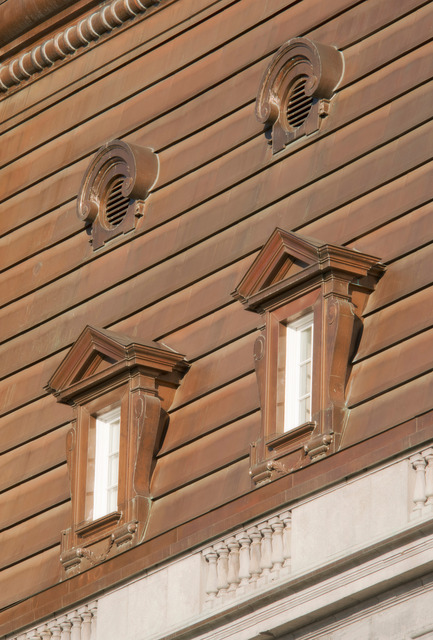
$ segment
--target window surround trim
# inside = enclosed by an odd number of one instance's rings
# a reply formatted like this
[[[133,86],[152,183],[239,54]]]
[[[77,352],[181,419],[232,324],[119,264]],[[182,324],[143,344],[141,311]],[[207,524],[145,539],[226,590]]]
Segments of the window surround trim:
[[[78,538],[86,538],[88,542],[100,540],[100,535],[112,530],[113,524],[117,525],[121,524],[127,512],[124,505],[127,501],[128,489],[124,465],[119,457],[118,508],[114,511],[95,518],[88,518],[86,512],[86,492],[88,480],[88,467],[87,463],[89,434],[92,424],[96,422],[96,414],[116,404],[120,405],[122,459],[126,455],[127,439],[122,434],[128,421],[128,416],[130,409],[129,386],[126,380],[119,380],[119,384],[106,393],[100,395],[89,402],[74,406],[75,420],[72,428],[74,441],[73,445],[76,449],[77,456],[74,460],[72,453],[72,448],[68,447],[69,456],[67,460],[70,473],[77,473],[76,481],[70,484],[74,486],[73,508],[74,512],[73,517]]]
[[[346,416],[345,395],[345,383],[357,334],[362,323],[362,311],[368,297],[385,268],[377,258],[345,247],[325,243],[277,228],[271,235],[232,295],[244,305],[245,309],[258,313],[260,319],[259,334],[254,347],[254,361],[259,391],[262,422],[260,437],[251,445],[250,474],[255,484],[260,485],[278,476],[337,451]],[[309,312],[314,314],[314,351],[312,405],[312,421],[287,432],[283,432],[281,420],[277,420],[278,355],[281,350],[281,326]]]
[[[150,486],[154,457],[160,445],[168,417],[167,412],[173,401],[174,394],[189,366],[183,355],[164,345],[154,342],[142,342],[114,332],[87,326],[81,334],[51,378],[46,388],[58,401],[73,406],[73,416],[66,443],[66,455],[69,475],[71,499],[71,525],[62,533],[60,561],[68,577],[91,567],[139,543],[144,539],[152,505]],[[117,510],[92,521],[86,512],[86,493],[90,470],[88,462],[89,430],[98,413],[108,411],[116,405],[120,405],[120,434],[118,500]]]

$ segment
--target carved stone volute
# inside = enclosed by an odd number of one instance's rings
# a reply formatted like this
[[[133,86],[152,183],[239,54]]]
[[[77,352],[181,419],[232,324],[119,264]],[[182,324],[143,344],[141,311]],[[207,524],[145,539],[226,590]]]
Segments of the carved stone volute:
[[[158,157],[151,149],[127,143],[120,140],[113,140],[102,147],[93,158],[83,178],[77,200],[77,214],[80,219],[87,223],[91,236],[92,249],[99,249],[109,240],[121,234],[131,231],[135,228],[137,219],[144,214],[144,201],[157,178],[159,167]]]
[[[272,144],[274,153],[281,151],[291,141],[304,135],[308,135],[319,129],[321,119],[328,114],[331,99],[341,79],[343,68],[343,56],[335,47],[314,42],[306,38],[293,38],[285,43],[273,57],[262,78],[256,102],[256,116],[259,121],[272,128]]]

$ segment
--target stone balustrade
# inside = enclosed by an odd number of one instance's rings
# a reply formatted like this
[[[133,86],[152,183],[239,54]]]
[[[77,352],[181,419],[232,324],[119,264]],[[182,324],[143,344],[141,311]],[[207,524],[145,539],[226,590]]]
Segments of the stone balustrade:
[[[210,607],[222,605],[233,599],[247,594],[257,589],[265,586],[290,574],[291,552],[291,514],[288,510],[253,526],[237,532],[229,537],[220,540],[210,547],[203,550],[202,554],[206,562],[207,575],[206,580],[206,606]]]
[[[411,519],[415,519],[433,514],[433,446],[423,451],[414,455],[409,459],[415,474],[415,478],[412,499]]]
[[[44,624],[40,625],[17,636],[10,636],[6,640],[96,640],[96,621],[97,603],[95,602],[88,605],[85,605],[75,610],[48,621]]]

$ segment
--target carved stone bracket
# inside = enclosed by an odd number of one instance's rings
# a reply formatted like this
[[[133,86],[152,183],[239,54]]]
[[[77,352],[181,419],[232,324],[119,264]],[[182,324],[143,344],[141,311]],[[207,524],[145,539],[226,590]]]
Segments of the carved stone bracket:
[[[318,460],[326,456],[330,448],[330,446],[333,440],[333,433],[324,433],[319,435],[312,438],[304,445],[304,449],[305,453],[309,456],[311,460]]]
[[[272,144],[274,153],[281,151],[289,143],[299,137],[313,133],[319,129],[321,120],[329,113],[330,101],[341,79],[343,70],[343,56],[337,49],[331,46],[313,42],[306,38],[293,38],[285,43],[274,56],[265,72],[260,85],[256,103],[256,116],[259,121],[272,128]]]
[[[58,33],[53,37],[0,68],[0,92],[5,92],[10,88],[17,85],[43,70],[52,66],[55,62],[63,60],[77,51],[133,18],[147,10],[150,6],[157,4],[157,0],[113,0],[112,2],[82,20],[78,24],[71,26],[65,30]]]
[[[83,178],[77,200],[77,216],[90,226],[93,249],[97,249],[112,238],[135,228],[137,218],[143,215],[144,201],[157,178],[159,167],[158,157],[151,149],[131,144],[118,140],[113,140],[102,147],[93,158]]]

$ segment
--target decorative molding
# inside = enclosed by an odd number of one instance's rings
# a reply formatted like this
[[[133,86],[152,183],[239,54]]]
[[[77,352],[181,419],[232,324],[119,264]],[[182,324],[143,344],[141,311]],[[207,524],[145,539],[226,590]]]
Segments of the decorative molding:
[[[310,461],[314,462],[337,450],[346,416],[345,385],[353,350],[362,321],[362,310],[368,297],[385,268],[377,258],[342,246],[328,244],[277,228],[270,237],[232,295],[243,303],[246,309],[259,313],[261,329],[254,348],[254,362],[258,385],[262,419],[261,437],[251,446],[250,474],[255,485],[261,485]],[[284,422],[286,347],[285,339],[287,322],[301,317],[307,312],[313,315],[314,335],[312,379],[312,420],[284,432]]]
[[[90,229],[91,237],[90,241],[94,250],[103,246],[108,240],[134,229],[137,221],[144,213],[144,201],[157,179],[159,168],[158,156],[149,148],[126,143],[120,140],[114,140],[105,144],[94,156],[84,175],[77,198],[77,215]]]
[[[189,367],[184,356],[161,344],[153,341],[145,342],[104,329],[87,326],[83,331],[51,378],[46,389],[55,395],[58,401],[75,405],[99,395],[101,388],[111,380],[119,377],[122,373],[133,374],[138,371],[147,373],[153,379],[157,379],[159,383],[175,387],[181,377]],[[136,417],[140,418],[142,412],[135,411]]]
[[[334,47],[313,42],[306,38],[293,38],[285,43],[277,52],[272,59],[262,78],[256,102],[256,116],[259,121],[272,128],[272,138],[273,154],[281,151],[287,144],[304,135],[309,135],[320,128],[321,120],[329,114],[330,101],[342,77],[344,62],[342,54]]]
[[[321,280],[333,273],[337,274],[345,284],[341,289],[342,295],[347,295],[347,287],[353,280],[362,281],[363,286],[373,289],[375,280],[384,272],[384,267],[377,258],[343,246],[324,243],[310,237],[276,228],[232,294],[237,299],[248,309],[259,313],[279,305],[281,297],[295,297],[299,295],[298,288],[317,280]],[[329,317],[330,321],[336,312],[335,305]],[[331,283],[328,293],[332,290]]]
[[[114,332],[87,326],[51,378],[46,388],[61,402],[74,406],[73,425],[66,440],[67,459],[72,503],[70,527],[62,532],[60,560],[67,576],[73,575],[141,542],[144,537],[152,504],[150,485],[155,457],[167,425],[167,412],[182,377],[189,367],[184,356],[159,343],[138,341]],[[117,510],[93,520],[94,446],[94,428],[98,413],[114,406],[120,407],[119,484]]]
[[[0,68],[0,92],[5,92],[43,70],[52,66],[55,62],[63,60],[77,51],[87,46],[90,42],[95,41],[140,14],[144,13],[150,6],[157,4],[158,0],[113,0],[110,4],[95,12],[78,23],[58,33],[53,37]]]

